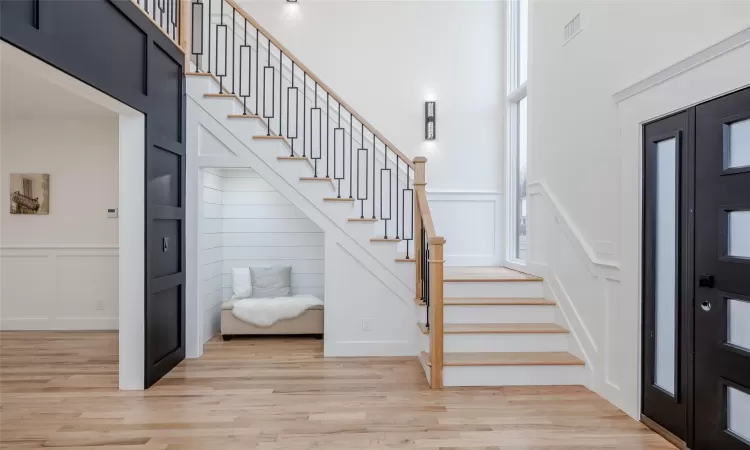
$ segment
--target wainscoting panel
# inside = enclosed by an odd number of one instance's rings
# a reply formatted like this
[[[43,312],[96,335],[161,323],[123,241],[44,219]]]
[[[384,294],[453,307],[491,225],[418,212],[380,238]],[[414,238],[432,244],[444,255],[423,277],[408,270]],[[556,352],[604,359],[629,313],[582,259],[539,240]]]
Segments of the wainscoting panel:
[[[499,265],[503,262],[501,233],[503,194],[498,192],[442,191],[429,191],[427,194],[437,234],[446,238],[445,255],[446,266],[482,266]]]
[[[118,330],[118,264],[119,252],[117,246],[79,246],[49,247],[15,246],[0,248],[0,263],[2,267],[2,282],[0,304],[0,330]]]

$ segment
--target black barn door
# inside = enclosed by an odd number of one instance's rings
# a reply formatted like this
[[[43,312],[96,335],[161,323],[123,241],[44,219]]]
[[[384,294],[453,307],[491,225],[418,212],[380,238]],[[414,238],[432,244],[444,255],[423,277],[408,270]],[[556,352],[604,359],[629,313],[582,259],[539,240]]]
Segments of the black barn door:
[[[750,450],[750,88],[700,105],[696,109],[696,232],[695,343],[696,349],[695,380],[696,450]]]

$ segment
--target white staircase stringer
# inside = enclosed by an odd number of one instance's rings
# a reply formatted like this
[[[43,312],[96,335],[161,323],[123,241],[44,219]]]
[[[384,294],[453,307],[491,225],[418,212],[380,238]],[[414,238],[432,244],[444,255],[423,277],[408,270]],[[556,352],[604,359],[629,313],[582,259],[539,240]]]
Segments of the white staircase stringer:
[[[235,155],[199,156],[199,149],[195,147],[197,139],[189,139],[188,144],[188,152],[196,162],[195,168],[208,167],[249,167],[256,171],[262,178],[276,189],[325,232],[326,239],[333,239],[355,258],[405,302],[413,304],[414,292],[391,270],[374,256],[359,242],[353,238],[323,211],[309,198],[304,195],[302,189],[297,188],[297,183],[306,183],[301,181],[291,182],[280,174],[271,164],[284,164],[276,161],[277,153],[269,154],[265,159],[256,154],[250,146],[246,144],[231,132],[210,113],[203,108],[189,92],[187,119],[188,130],[194,130],[202,127],[215,137]],[[313,186],[305,186],[303,189],[316,192],[323,202],[321,192]]]

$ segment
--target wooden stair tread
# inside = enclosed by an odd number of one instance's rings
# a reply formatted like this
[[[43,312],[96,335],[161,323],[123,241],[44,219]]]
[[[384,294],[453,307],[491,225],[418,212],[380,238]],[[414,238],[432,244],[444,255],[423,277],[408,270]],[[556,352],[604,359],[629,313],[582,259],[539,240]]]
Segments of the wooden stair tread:
[[[413,258],[396,258],[395,261],[398,262],[409,263],[413,263],[417,261],[412,257]]]
[[[321,177],[300,177],[300,180],[303,181],[326,181],[331,182],[332,180],[331,178]]]
[[[444,272],[444,282],[519,282],[542,281],[542,278],[527,274],[504,267],[445,267]]]
[[[264,135],[257,135],[252,137],[254,138],[252,139],[265,140],[284,140],[286,139],[282,136],[274,135],[268,135],[270,136]]]
[[[369,222],[373,223],[378,221],[378,219],[368,218],[348,218],[348,221],[351,222]]]
[[[277,160],[288,161],[308,161],[309,159],[308,157],[302,156],[279,156],[278,155]]]
[[[230,114],[229,113],[228,118],[233,119],[259,119],[260,117],[259,115],[255,114]]]
[[[514,305],[530,305],[551,306],[556,305],[554,301],[549,300],[542,298],[506,298],[500,297],[478,298],[446,297],[444,297],[444,305],[475,306],[484,306],[501,305],[505,306]]]
[[[204,93],[203,96],[207,98],[236,98],[235,94],[227,93]]]
[[[401,242],[401,239],[389,238],[371,238],[370,241],[373,242]]]
[[[585,364],[582,360],[567,352],[473,352],[459,353],[452,352],[443,354],[443,363],[444,367],[455,366],[581,366]],[[429,366],[431,365],[429,353],[422,351],[422,356]]]
[[[444,334],[524,334],[528,333],[553,334],[570,333],[565,328],[553,323],[445,323],[443,328]],[[424,335],[430,333],[421,322],[419,326]]]
[[[354,199],[352,198],[336,198],[333,197],[329,198],[324,198],[324,201],[327,202],[354,202]]]

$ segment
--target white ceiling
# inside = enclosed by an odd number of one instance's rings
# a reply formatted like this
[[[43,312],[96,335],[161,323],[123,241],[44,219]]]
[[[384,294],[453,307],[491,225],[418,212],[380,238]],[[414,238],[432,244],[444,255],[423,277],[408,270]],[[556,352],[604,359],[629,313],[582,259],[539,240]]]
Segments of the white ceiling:
[[[111,117],[116,113],[50,82],[45,78],[38,76],[22,67],[4,59],[0,63],[0,114],[3,119],[33,119],[38,118],[85,119]]]

